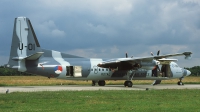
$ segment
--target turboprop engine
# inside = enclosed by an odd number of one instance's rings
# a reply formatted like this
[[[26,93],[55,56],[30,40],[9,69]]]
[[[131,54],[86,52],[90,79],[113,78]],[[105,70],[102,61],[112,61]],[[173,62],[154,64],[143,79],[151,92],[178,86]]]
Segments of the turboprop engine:
[[[139,68],[150,70],[154,69],[154,68],[160,64],[160,62],[156,60],[151,60],[153,61],[141,62],[140,65],[141,67]]]

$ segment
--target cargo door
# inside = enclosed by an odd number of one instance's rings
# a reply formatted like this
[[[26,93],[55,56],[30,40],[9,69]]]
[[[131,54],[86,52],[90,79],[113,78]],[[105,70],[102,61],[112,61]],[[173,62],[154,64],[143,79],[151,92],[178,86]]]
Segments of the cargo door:
[[[69,77],[82,77],[82,67],[80,66],[66,66],[66,76]]]
[[[82,67],[80,66],[74,66],[74,75],[72,76],[77,77],[82,77]]]

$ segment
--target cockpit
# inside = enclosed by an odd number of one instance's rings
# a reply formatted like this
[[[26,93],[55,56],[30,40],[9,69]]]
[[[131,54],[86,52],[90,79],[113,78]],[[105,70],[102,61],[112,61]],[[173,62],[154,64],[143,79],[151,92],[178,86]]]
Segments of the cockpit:
[[[171,62],[170,66],[174,68],[181,68],[178,66],[179,65],[173,62]]]

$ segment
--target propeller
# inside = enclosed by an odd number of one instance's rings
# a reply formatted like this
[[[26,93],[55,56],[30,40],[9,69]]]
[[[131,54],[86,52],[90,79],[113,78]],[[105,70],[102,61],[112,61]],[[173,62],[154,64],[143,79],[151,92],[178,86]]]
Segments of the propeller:
[[[127,54],[126,52],[125,57],[128,58],[128,53]],[[133,56],[130,57],[133,58]]]
[[[156,65],[156,68],[160,71],[161,71],[158,65]]]
[[[151,52],[152,57],[153,56],[153,52]]]
[[[161,71],[158,65],[159,64],[156,64],[156,68],[160,71]],[[157,56],[159,56],[160,52],[160,50],[157,51]],[[151,55],[154,56],[153,52],[151,52]]]
[[[157,56],[159,56],[160,52],[160,50],[157,51]],[[151,55],[154,56],[153,52],[151,52]]]
[[[159,56],[160,52],[160,50],[157,51],[157,56]],[[161,71],[158,65],[158,63],[156,66],[159,71]]]

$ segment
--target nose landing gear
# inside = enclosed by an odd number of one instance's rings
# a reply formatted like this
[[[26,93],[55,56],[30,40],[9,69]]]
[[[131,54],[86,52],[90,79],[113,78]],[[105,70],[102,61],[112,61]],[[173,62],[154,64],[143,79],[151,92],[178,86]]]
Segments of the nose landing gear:
[[[179,79],[181,80],[176,83],[179,85],[184,85],[184,83],[182,81],[183,77]]]
[[[181,81],[178,81],[177,84],[179,85],[183,85],[185,84]]]

